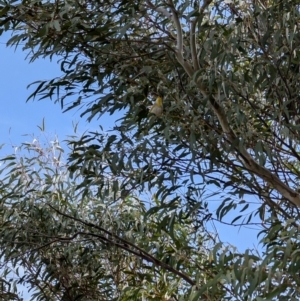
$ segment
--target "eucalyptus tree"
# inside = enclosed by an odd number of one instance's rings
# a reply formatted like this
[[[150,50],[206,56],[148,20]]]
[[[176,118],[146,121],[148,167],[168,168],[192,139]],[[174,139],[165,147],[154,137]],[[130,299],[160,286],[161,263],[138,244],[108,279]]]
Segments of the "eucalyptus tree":
[[[248,224],[258,220],[262,227],[263,241],[266,246],[266,255],[262,265],[246,271],[255,273],[247,279],[245,269],[235,268],[235,281],[240,281],[239,291],[250,298],[255,289],[258,297],[273,296],[284,299],[288,295],[297,297],[298,279],[295,274],[299,262],[296,251],[298,246],[299,168],[299,18],[299,4],[295,1],[272,0],[268,1],[247,0],[243,1],[137,1],[24,1],[18,2],[1,0],[0,31],[12,31],[13,35],[7,45],[22,45],[32,61],[40,57],[59,58],[62,73],[61,77],[37,82],[34,91],[28,98],[53,99],[66,111],[78,108],[89,121],[105,114],[122,115],[112,133],[91,132],[78,139],[70,139],[73,151],[69,158],[69,172],[80,172],[83,180],[79,187],[89,189],[96,186],[98,197],[117,196],[120,190],[123,196],[135,191],[155,190],[160,208],[175,210],[182,219],[186,214],[195,221],[212,219],[208,204],[201,201],[208,187],[222,201],[215,217],[219,219],[238,207],[242,213],[233,218],[235,223]],[[148,108],[158,97],[163,99],[163,114],[152,114]],[[254,209],[249,205],[254,198],[260,203]],[[266,279],[264,275],[267,270],[267,280],[262,289],[258,284]],[[251,285],[245,285],[244,281],[251,281]],[[248,215],[242,215],[248,207]]]
[[[204,235],[205,229],[186,215],[184,224],[175,209],[171,210],[152,207],[152,213],[147,212],[145,195],[143,200],[132,194],[124,197],[118,193],[118,200],[112,195],[99,199],[96,188],[78,189],[78,178],[72,179],[63,158],[62,151],[57,139],[44,142],[36,138],[21,145],[16,152],[3,158],[0,213],[1,226],[0,241],[2,284],[1,300],[22,300],[22,294],[27,288],[32,300],[169,300],[204,298],[206,300],[218,300],[230,292],[231,288],[227,288],[220,282],[215,282],[213,292],[204,286],[218,274],[210,249],[214,243],[214,238]]]

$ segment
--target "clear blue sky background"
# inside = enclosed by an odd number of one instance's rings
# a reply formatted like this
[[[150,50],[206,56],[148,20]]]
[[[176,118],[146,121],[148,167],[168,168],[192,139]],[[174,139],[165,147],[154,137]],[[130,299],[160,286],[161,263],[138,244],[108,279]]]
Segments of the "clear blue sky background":
[[[37,126],[41,126],[43,118],[45,118],[46,132],[51,135],[57,135],[60,141],[73,134],[73,129],[72,122],[79,122],[79,133],[92,127],[95,129],[99,123],[107,130],[113,126],[113,118],[105,116],[98,121],[96,120],[90,125],[84,118],[80,118],[79,113],[74,110],[63,113],[62,112],[59,104],[54,104],[51,100],[35,101],[30,101],[26,104],[26,99],[30,95],[30,91],[26,87],[31,83],[37,80],[46,79],[50,79],[60,75],[60,69],[58,64],[54,61],[44,60],[40,59],[31,64],[27,61],[25,61],[26,53],[22,52],[21,47],[14,52],[14,48],[6,48],[7,37],[0,36],[0,64],[1,68],[0,77],[0,85],[1,89],[0,96],[1,111],[0,128],[0,144],[19,145],[21,142],[30,141],[30,137],[24,137],[23,134],[39,134],[39,130]],[[228,242],[238,247],[240,251],[257,246],[256,231],[225,226],[218,223],[216,226],[221,238],[224,242]],[[5,155],[2,149],[0,156]],[[215,208],[219,202],[216,202]]]
[[[72,112],[66,114],[62,114],[60,107],[49,100],[39,101],[30,101],[26,103],[26,99],[30,95],[30,91],[26,88],[28,84],[39,79],[45,79],[52,78],[59,75],[59,65],[48,60],[39,60],[31,64],[25,61],[26,54],[19,49],[15,52],[13,48],[6,48],[5,44],[5,40],[1,37],[0,51],[1,81],[0,79],[1,86],[0,101],[2,110],[0,131],[1,135],[1,143],[11,141],[17,144],[25,139],[20,135],[27,134],[38,133],[37,126],[42,124],[42,121],[45,116],[46,131],[50,133],[57,133],[61,138],[72,132],[72,120],[80,119]]]

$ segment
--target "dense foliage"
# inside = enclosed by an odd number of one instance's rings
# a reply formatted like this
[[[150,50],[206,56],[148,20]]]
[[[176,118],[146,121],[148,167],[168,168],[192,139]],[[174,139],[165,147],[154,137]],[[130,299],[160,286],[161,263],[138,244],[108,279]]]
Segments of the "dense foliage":
[[[300,204],[299,185],[299,64],[300,60],[299,5],[296,1],[271,0],[219,1],[116,1],[34,1],[28,0],[17,2],[0,0],[0,32],[12,31],[13,35],[7,45],[20,45],[28,52],[31,62],[40,57],[58,58],[62,73],[61,77],[35,83],[35,90],[29,98],[45,99],[50,98],[60,103],[65,112],[78,107],[89,120],[108,114],[121,116],[112,132],[90,132],[79,138],[69,138],[69,145],[73,148],[68,161],[68,170],[83,198],[89,199],[91,191],[96,200],[116,200],[138,193],[140,201],[144,191],[155,192],[156,206],[138,207],[136,214],[156,219],[156,214],[162,210],[168,217],[173,214],[180,230],[185,232],[189,222],[203,226],[203,222],[213,218],[220,220],[226,218],[226,214],[236,209],[240,211],[230,222],[243,225],[254,222],[261,225],[261,235],[265,252],[261,258],[247,254],[237,255],[219,250],[219,243],[214,248],[216,271],[205,270],[209,279],[203,290],[213,287],[210,298],[236,300],[290,300],[299,298],[297,269],[300,263],[298,257],[298,208]],[[193,265],[189,283],[196,293],[195,297],[180,287],[173,298],[199,298],[203,292],[194,281],[204,281],[196,272],[197,268]],[[163,98],[163,114],[159,116],[149,113],[149,107],[158,95]],[[210,212],[208,189],[220,197],[221,203],[216,213]],[[67,210],[69,223],[74,224],[74,216],[69,211],[73,206],[71,201]],[[163,225],[172,223],[157,219],[156,226],[160,229]],[[174,230],[167,229],[171,238],[175,239]],[[119,211],[120,221],[126,223],[126,218]],[[259,206],[250,206],[254,198]],[[232,289],[220,297],[231,284]]]
[[[210,233],[205,234],[205,229],[186,215],[183,224],[174,208],[160,209],[152,205],[152,213],[146,211],[147,197],[142,201],[134,195],[123,197],[119,194],[117,200],[113,196],[102,199],[97,196],[97,192],[91,189],[83,194],[78,188],[77,182],[71,179],[62,158],[62,151],[57,140],[51,141],[44,145],[37,138],[20,146],[15,154],[4,158],[5,164],[1,170],[4,174],[1,195],[1,263],[3,280],[10,284],[10,289],[6,288],[1,300],[20,300],[16,290],[21,283],[29,288],[33,298],[41,300],[177,300],[184,297],[193,299],[196,295],[203,298],[216,300],[227,292],[221,284],[215,283],[216,292],[211,293],[205,286],[207,282],[212,281],[218,272],[213,261],[217,255],[209,251],[215,242]],[[202,292],[196,291],[195,286],[203,288]]]

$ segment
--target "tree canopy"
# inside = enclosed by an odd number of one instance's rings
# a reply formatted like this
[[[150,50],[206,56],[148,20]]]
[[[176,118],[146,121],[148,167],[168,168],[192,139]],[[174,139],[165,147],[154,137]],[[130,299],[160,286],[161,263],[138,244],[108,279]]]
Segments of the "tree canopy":
[[[1,197],[1,251],[3,280],[10,284],[2,295],[2,300],[21,300],[14,289],[21,284],[28,286],[34,300],[171,300],[187,295],[193,297],[196,293],[206,299],[211,295],[220,296],[225,294],[217,282],[218,293],[210,294],[206,288],[200,294],[190,287],[197,285],[204,285],[206,281],[212,280],[217,273],[209,253],[213,240],[205,237],[202,226],[198,225],[190,218],[186,216],[184,225],[175,210],[160,210],[151,214],[147,211],[144,203],[133,195],[116,200],[113,196],[100,199],[91,189],[83,197],[78,188],[77,182],[71,179],[63,159],[62,150],[57,139],[50,141],[40,141],[35,138],[30,142],[22,144],[15,155],[4,158],[7,163],[1,171],[7,175],[3,178]],[[199,282],[195,280],[195,266],[199,267]]]
[[[238,255],[219,250],[219,243],[214,246],[216,274],[207,274],[210,279],[204,286],[195,264],[190,288],[197,295],[185,294],[185,288],[180,288],[174,300],[197,300],[204,293],[198,284],[205,289],[216,286],[215,294],[206,298],[237,300],[291,300],[298,297],[298,209],[300,205],[299,184],[299,64],[300,60],[299,5],[297,1],[270,0],[180,1],[114,1],[6,1],[0,0],[0,32],[11,31],[13,35],[7,45],[23,47],[32,62],[42,56],[58,59],[61,67],[61,77],[34,82],[35,90],[28,98],[42,100],[50,98],[59,103],[64,111],[79,109],[87,120],[99,118],[104,114],[121,115],[112,132],[92,131],[78,138],[74,137],[67,140],[72,149],[68,159],[68,170],[83,198],[89,198],[91,191],[96,200],[119,199],[138,194],[141,201],[146,190],[154,194],[155,204],[140,206],[136,212],[154,218],[162,209],[169,218],[173,214],[180,230],[185,232],[189,222],[203,226],[208,219],[224,220],[228,212],[235,212],[235,217],[228,222],[237,225],[260,224],[264,254],[262,258],[248,254]],[[148,110],[158,96],[163,99],[163,114],[153,114]],[[215,213],[210,211],[209,201],[210,193],[220,198],[220,206]],[[157,219],[157,227],[172,223]],[[167,229],[171,238],[176,239],[174,229]],[[74,211],[71,215],[70,224],[77,218]],[[122,222],[126,224],[126,218],[117,211]],[[232,284],[234,294],[225,291]],[[255,199],[257,206],[250,205]]]

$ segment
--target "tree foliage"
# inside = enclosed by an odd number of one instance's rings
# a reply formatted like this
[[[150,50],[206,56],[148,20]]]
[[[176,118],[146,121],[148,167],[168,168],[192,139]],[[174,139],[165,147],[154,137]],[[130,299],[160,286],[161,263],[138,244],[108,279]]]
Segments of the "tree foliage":
[[[186,215],[193,222],[214,218],[221,220],[236,208],[240,211],[231,222],[245,224],[256,222],[261,225],[265,254],[259,266],[246,254],[234,262],[227,279],[234,287],[233,291],[243,300],[270,300],[276,297],[282,300],[298,296],[296,271],[299,261],[297,253],[298,240],[299,174],[299,64],[300,57],[299,4],[295,1],[270,0],[266,1],[249,0],[241,1],[134,1],[24,1],[18,2],[1,0],[0,21],[1,31],[12,31],[13,35],[7,45],[22,45],[32,61],[40,57],[59,58],[62,73],[61,77],[35,83],[35,89],[28,99],[54,99],[66,111],[79,108],[84,116],[91,120],[106,114],[121,116],[113,132],[90,132],[77,139],[69,139],[72,150],[67,167],[85,198],[96,187],[96,196],[102,200],[148,190],[156,193],[157,209],[144,209],[150,216],[162,210],[178,213],[178,222],[182,223]],[[220,197],[221,203],[214,216],[208,207],[202,200],[208,197],[207,188]],[[148,108],[158,95],[163,97],[163,113],[160,117],[150,113]],[[218,266],[220,274],[214,275],[210,285],[224,281],[226,263],[222,262]],[[250,206],[253,199],[258,201],[258,207]]]
[[[218,272],[210,256],[210,248],[213,243],[213,238],[209,239],[203,234],[205,230],[186,215],[183,224],[175,210],[151,207],[152,213],[146,211],[146,202],[133,195],[121,196],[116,200],[113,196],[102,199],[97,196],[97,190],[90,189],[84,193],[78,189],[78,183],[71,178],[62,158],[62,151],[56,139],[45,146],[38,139],[25,143],[19,148],[16,154],[3,158],[4,165],[1,171],[4,175],[1,193],[1,227],[0,236],[3,280],[10,281],[12,287],[17,288],[21,284],[27,286],[32,294],[32,300],[177,300],[181,298],[191,298],[196,294],[205,299],[216,300],[226,293],[219,282],[214,284],[216,290],[212,293],[205,287],[200,294],[194,287],[204,287],[207,282],[211,281]],[[17,295],[16,289],[7,290],[6,294]]]
[[[248,250],[242,255],[234,247],[223,244],[205,227],[205,221],[197,219],[197,215],[181,211],[173,204],[163,204],[155,197],[151,204],[146,195],[139,198],[132,193],[122,197],[122,191],[103,197],[99,197],[97,185],[79,189],[80,171],[74,172],[79,177],[71,177],[62,155],[62,149],[57,140],[43,142],[39,137],[18,147],[14,154],[3,157],[0,213],[1,221],[0,233],[1,271],[2,290],[1,295],[2,300],[23,300],[19,285],[23,285],[29,290],[32,300],[61,300],[65,301],[86,300],[204,300],[271,300],[276,296],[283,300],[297,300],[299,281],[297,275],[299,267],[298,254],[297,230],[292,220],[282,224],[278,221],[272,227],[271,231],[265,230],[263,241],[266,247],[266,252],[263,256]],[[205,202],[199,201],[198,206],[205,206]]]

